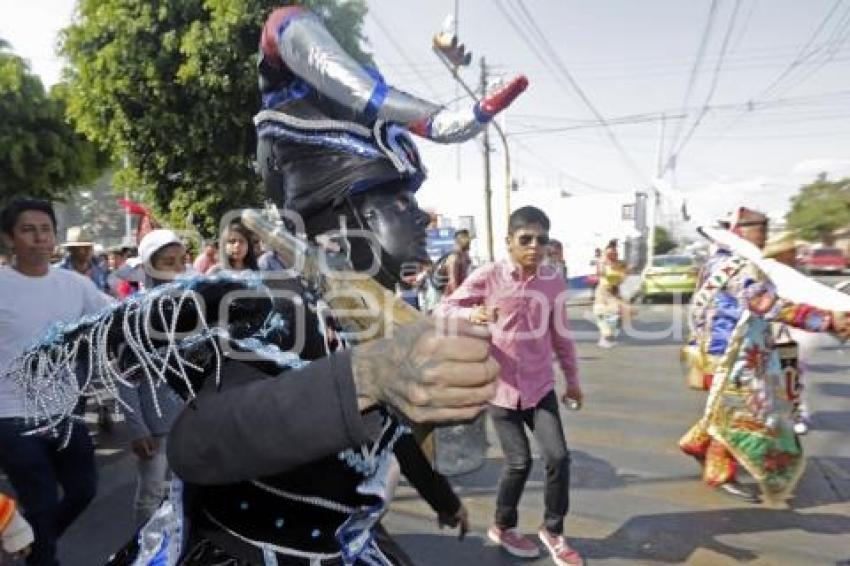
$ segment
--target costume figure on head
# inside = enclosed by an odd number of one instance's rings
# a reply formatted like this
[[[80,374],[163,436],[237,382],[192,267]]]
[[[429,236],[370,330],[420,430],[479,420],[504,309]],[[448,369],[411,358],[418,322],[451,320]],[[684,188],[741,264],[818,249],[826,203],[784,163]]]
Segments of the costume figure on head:
[[[386,237],[382,218],[363,218],[364,201],[377,200],[370,207],[374,213],[395,205],[399,197],[408,200],[423,182],[426,173],[409,132],[441,144],[466,141],[482,131],[494,116],[509,105],[527,86],[527,79],[521,76],[465,110],[453,112],[388,85],[376,70],[362,67],[339,46],[316,15],[301,7],[284,7],[273,11],[263,28],[259,66],[263,108],[255,118],[258,137],[258,161],[269,197],[280,207],[297,212],[308,220],[308,236],[339,228],[340,208],[355,223],[347,227],[374,230],[385,252],[377,279],[391,288],[397,280],[400,261],[425,261],[427,257],[408,257],[411,235]],[[415,232],[424,231],[425,213],[413,219]]]
[[[794,432],[787,396],[783,392],[784,376],[770,323],[779,323],[813,332],[830,332],[846,336],[846,304],[821,309],[820,291],[808,294],[812,304],[799,303],[801,295],[791,296],[779,282],[789,278],[762,256],[767,231],[767,219],[763,214],[741,207],[730,224],[732,234],[726,231],[703,231],[726,249],[717,256],[693,300],[690,314],[691,332],[698,342],[707,345],[707,353],[718,356],[704,415],[679,442],[681,449],[704,465],[704,481],[732,495],[750,501],[758,501],[757,494],[737,481],[738,466],[742,466],[757,482],[763,497],[769,501],[781,500],[791,493],[804,468],[802,447]]]

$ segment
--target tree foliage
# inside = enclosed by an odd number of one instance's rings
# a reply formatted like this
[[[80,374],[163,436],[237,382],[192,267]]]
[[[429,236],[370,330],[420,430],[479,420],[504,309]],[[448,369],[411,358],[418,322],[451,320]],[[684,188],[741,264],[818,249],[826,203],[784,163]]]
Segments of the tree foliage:
[[[801,186],[799,193],[791,199],[792,206],[786,217],[788,227],[794,230],[804,239],[832,243],[832,231],[850,225],[850,178],[846,178],[836,181],[829,181],[825,173],[821,173],[814,182]]]
[[[56,207],[57,218],[60,229],[66,229],[72,226],[80,226],[84,225],[95,242],[108,246],[120,244],[125,237],[125,211],[117,202],[118,198],[113,182],[113,175],[112,171],[107,171],[94,182],[90,183],[74,192],[73,196]],[[64,230],[60,237],[65,238]]]
[[[31,73],[27,63],[9,50],[9,44],[0,39],[0,149],[0,205],[14,197],[23,195],[58,200],[66,199],[75,187],[93,180],[104,165],[95,147],[74,131],[65,118],[64,90],[60,84],[48,94],[37,76]]]
[[[677,245],[666,228],[660,226],[656,226],[653,254],[658,255],[663,255],[675,249]]]
[[[135,182],[145,189],[148,199],[175,227],[182,227],[189,214],[201,220],[203,232],[212,233],[220,216],[231,208],[259,203],[261,193],[254,165],[256,144],[252,118],[259,108],[256,65],[261,26],[272,9],[287,2],[271,0],[79,0],[77,20],[63,32],[62,50],[72,63],[67,75],[71,86],[69,112],[82,132],[108,149],[116,159],[127,158],[127,168],[118,182]],[[315,0],[303,2],[325,19],[327,26],[348,52],[365,63],[369,57],[361,48],[363,18],[366,12],[364,0]]]

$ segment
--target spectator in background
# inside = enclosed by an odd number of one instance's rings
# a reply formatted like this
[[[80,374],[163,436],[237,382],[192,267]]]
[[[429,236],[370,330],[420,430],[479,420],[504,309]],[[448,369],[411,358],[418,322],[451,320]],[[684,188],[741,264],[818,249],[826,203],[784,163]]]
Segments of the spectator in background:
[[[0,254],[0,267],[5,266],[9,264],[9,259],[7,255],[5,254]]]
[[[127,262],[127,260],[135,255],[134,249],[128,246],[115,246],[109,249],[107,264],[108,274],[108,283],[111,295],[119,299],[123,299],[131,295],[138,290],[138,285],[130,281],[119,276]]]
[[[251,245],[254,253],[254,257],[258,258],[262,256],[264,252],[263,245],[261,238],[252,232],[251,233]]]
[[[270,250],[263,253],[257,260],[258,264],[259,270],[264,271],[282,271],[288,269],[283,260],[277,252],[273,250]]]
[[[183,404],[180,398],[166,385],[162,384],[153,390],[145,384],[133,386],[120,384],[120,398],[133,410],[127,412],[126,417],[131,440],[131,448],[137,459],[137,483],[134,504],[134,521],[138,528],[152,515],[163,499],[163,486],[169,472],[166,454],[166,441],[167,435]],[[184,260],[186,247],[172,230],[157,229],[148,233],[142,240],[139,247],[139,261],[144,272],[148,289],[169,282],[187,269]],[[129,375],[126,382],[143,383],[145,380],[133,380]]]
[[[0,267],[0,332],[0,469],[4,470],[16,492],[27,520],[33,527],[35,538],[28,564],[53,566],[57,564],[56,553],[57,540],[87,506],[95,494],[97,475],[91,438],[84,421],[70,423],[70,436],[32,435],[24,434],[42,424],[26,420],[25,394],[12,375],[5,373],[22,353],[56,323],[69,323],[100,311],[109,305],[110,299],[96,288],[91,279],[72,269],[53,269],[49,261],[56,244],[56,220],[52,206],[46,201],[31,199],[14,199],[0,214],[0,236],[13,255],[13,267]],[[57,366],[56,372],[69,371],[63,366]]]
[[[106,264],[107,270],[110,274],[122,266],[127,261],[126,248],[119,246],[113,246],[107,249],[107,259]]]
[[[599,248],[595,248],[594,253],[594,257],[590,263],[594,269],[594,273],[588,277],[589,286],[593,294],[595,295],[595,291],[600,279],[604,258],[602,256],[602,250]]]
[[[193,263],[193,270],[202,275],[207,273],[210,269],[218,263],[218,242],[215,240],[209,240],[204,245],[203,249]]]
[[[430,274],[429,265],[424,265],[420,263],[408,263],[401,266],[400,274],[400,280],[396,286],[396,296],[411,306],[419,310],[425,310],[420,296]]]
[[[565,262],[562,243],[556,239],[550,239],[545,249],[546,258],[545,259],[545,263],[555,268],[558,273],[562,276],[565,282],[568,282],[568,276],[566,264]]]
[[[269,249],[258,256],[258,266],[261,271],[283,271],[288,269],[288,267],[281,256],[273,249]],[[283,229],[283,224],[281,221],[279,225]]]
[[[66,242],[61,246],[66,250],[66,254],[59,265],[61,268],[74,271],[90,279],[100,291],[107,293],[109,289],[106,270],[96,259],[94,255],[94,244],[85,228],[81,226],[73,226],[68,228]]]
[[[238,220],[230,224],[225,232],[223,240],[225,256],[225,264],[217,266],[208,273],[212,273],[223,270],[235,271],[236,272],[247,270],[259,270],[255,253],[255,249],[253,243],[254,234]]]
[[[455,247],[445,260],[445,274],[448,279],[445,289],[443,290],[444,296],[449,296],[463,283],[470,271],[471,265],[471,260],[469,255],[469,251],[471,244],[471,238],[468,230],[462,229],[455,232]]]
[[[93,258],[95,263],[105,271],[108,273],[108,253],[102,244],[96,243],[93,246]]]

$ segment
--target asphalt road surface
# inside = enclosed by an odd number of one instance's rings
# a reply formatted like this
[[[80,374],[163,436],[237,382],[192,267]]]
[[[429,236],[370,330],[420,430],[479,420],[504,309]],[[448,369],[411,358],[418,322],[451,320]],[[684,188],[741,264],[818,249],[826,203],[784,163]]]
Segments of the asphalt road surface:
[[[803,439],[809,464],[792,500],[782,507],[740,503],[702,485],[697,465],[678,451],[676,441],[700,414],[706,394],[686,388],[678,354],[684,335],[683,307],[669,304],[641,306],[633,329],[614,350],[599,350],[587,306],[571,307],[572,324],[578,338],[579,363],[587,402],[581,411],[561,411],[572,455],[571,511],[567,521],[567,535],[591,564],[836,564],[850,559],[850,350],[829,339],[817,341],[811,349],[808,393],[813,415],[813,430]],[[462,565],[551,564],[550,559],[514,560],[486,540],[485,531],[492,517],[497,482],[503,462],[499,446],[487,424],[490,444],[482,468],[452,479],[470,511],[473,530],[464,542],[457,541],[452,532],[437,530],[435,516],[407,485],[402,485],[385,523],[420,565]],[[97,566],[131,535],[130,515],[134,477],[133,456],[126,450],[126,438],[120,423],[115,433],[100,439],[98,452],[101,480],[97,499],[61,541],[62,564],[70,566]],[[536,460],[520,508],[520,529],[534,534],[542,518],[542,465]]]

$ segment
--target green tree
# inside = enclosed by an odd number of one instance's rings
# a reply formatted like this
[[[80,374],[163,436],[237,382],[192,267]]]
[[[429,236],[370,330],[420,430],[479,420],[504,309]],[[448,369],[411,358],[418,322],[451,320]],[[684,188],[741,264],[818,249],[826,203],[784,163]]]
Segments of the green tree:
[[[666,228],[657,225],[655,230],[654,253],[656,255],[663,255],[673,250],[677,245]]]
[[[794,229],[802,238],[814,241],[820,241],[832,244],[832,231],[850,225],[850,178],[846,178],[836,181],[829,181],[825,173],[820,173],[814,182],[802,186],[797,195],[793,196],[791,200],[792,206],[786,217],[789,228]]]
[[[252,118],[261,106],[257,86],[256,62],[261,26],[272,9],[284,3],[279,0],[79,0],[76,22],[63,32],[62,51],[70,61],[68,79],[70,84],[69,111],[81,131],[108,149],[116,159],[128,159],[116,182],[123,186],[132,185],[145,190],[146,198],[174,227],[184,227],[188,216],[200,220],[202,232],[215,232],[218,220],[227,209],[259,203],[262,195],[254,164],[256,144]],[[304,2],[325,20],[329,29],[348,52],[365,63],[370,58],[360,47],[363,41],[362,24],[366,9],[364,0],[313,0]]]
[[[95,147],[74,131],[73,127],[66,121],[62,86],[57,86],[48,94],[37,76],[32,74],[26,62],[9,50],[9,44],[0,38],[0,149],[0,205],[14,197],[24,195],[59,200],[69,197],[75,188],[94,179],[105,164]]]

